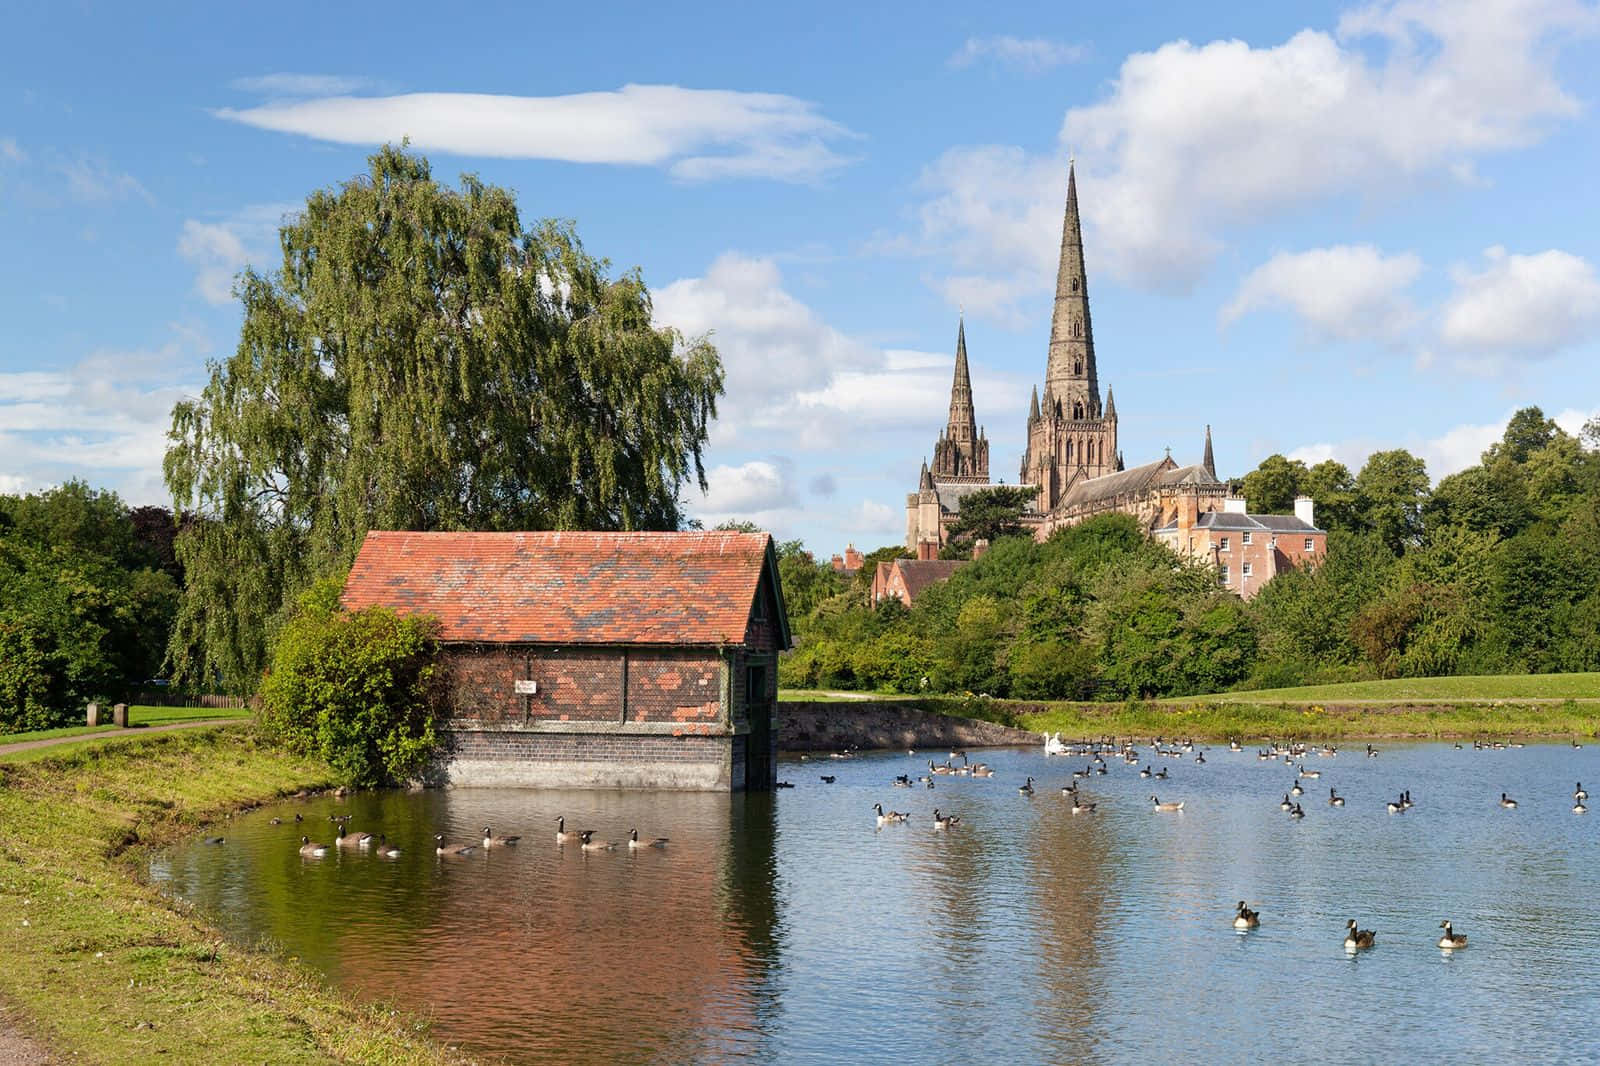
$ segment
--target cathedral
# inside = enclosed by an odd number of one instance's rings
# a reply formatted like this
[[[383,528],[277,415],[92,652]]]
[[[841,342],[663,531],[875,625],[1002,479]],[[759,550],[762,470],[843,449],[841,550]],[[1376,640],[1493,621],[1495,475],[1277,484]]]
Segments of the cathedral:
[[[1210,429],[1206,426],[1202,461],[1181,466],[1169,456],[1134,468],[1125,467],[1119,447],[1116,405],[1109,387],[1102,402],[1091,317],[1074,166],[1070,163],[1048,351],[1042,394],[1036,385],[1030,403],[1019,483],[1034,492],[1033,503],[1023,520],[1041,540],[1055,529],[1109,511],[1136,516],[1149,535],[1181,551],[1212,557],[1219,565],[1221,580],[1247,595],[1271,573],[1311,558],[1325,547],[1325,535],[1312,525],[1311,500],[1297,502],[1295,516],[1253,516],[1216,476]],[[908,495],[906,545],[920,559],[935,559],[949,540],[949,526],[959,515],[963,497],[990,486],[989,442],[976,420],[963,320],[959,325],[948,423],[933,447],[933,463],[923,462],[917,491]],[[1270,545],[1271,552],[1253,565],[1227,565],[1240,534],[1243,546]]]

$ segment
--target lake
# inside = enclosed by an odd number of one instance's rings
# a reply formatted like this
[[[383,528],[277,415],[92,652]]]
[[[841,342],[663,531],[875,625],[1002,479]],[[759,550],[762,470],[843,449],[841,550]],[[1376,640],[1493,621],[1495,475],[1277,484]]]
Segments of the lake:
[[[934,776],[934,789],[891,786],[951,752],[883,753],[783,762],[778,775],[795,786],[769,795],[482,790],[377,793],[291,801],[232,819],[220,847],[194,842],[157,857],[150,872],[170,893],[193,902],[240,944],[271,944],[322,969],[337,986],[431,1017],[438,1039],[519,1062],[1028,1062],[1261,1061],[1592,1061],[1600,1052],[1591,975],[1600,971],[1600,904],[1594,890],[1600,816],[1571,814],[1574,783],[1595,778],[1597,748],[1549,744],[1497,750],[1383,743],[1375,759],[1353,744],[1334,757],[1307,755],[1303,820],[1278,809],[1296,770],[1222,745],[1202,746],[1206,759],[1158,757],[1144,741],[1136,768],[1115,757],[1079,785],[1099,810],[1075,816],[1059,789],[1089,761],[1028,748],[969,752],[995,769],[993,778]],[[331,813],[349,813],[352,830],[385,833],[404,853],[393,861],[353,850],[302,860],[298,834],[332,843]],[[554,841],[557,816],[571,829],[595,828],[597,839],[670,837],[667,847],[590,853]],[[470,844],[487,825],[522,842],[449,860],[434,856],[432,835]],[[1352,955],[1341,947],[1347,918],[1378,932],[1375,948]],[[1231,919],[1240,898],[1262,913],[1260,929],[1237,933]],[[1447,917],[1471,945],[1453,953],[1435,946]],[[909,824],[875,827],[874,802],[913,815]],[[1181,814],[1154,813],[1150,794],[1186,804]],[[932,828],[935,806],[962,819],[947,832]],[[1408,789],[1415,806],[1395,815],[1384,805]],[[1348,799],[1343,809],[1327,804],[1329,786]],[[1169,780],[1141,779],[1146,764]],[[1017,793],[1031,774],[1035,796]]]

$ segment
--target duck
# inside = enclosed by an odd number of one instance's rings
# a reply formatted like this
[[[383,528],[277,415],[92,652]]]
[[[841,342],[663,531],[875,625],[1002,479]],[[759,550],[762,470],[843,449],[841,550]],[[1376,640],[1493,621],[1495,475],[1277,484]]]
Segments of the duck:
[[[583,852],[613,850],[616,846],[615,842],[605,841],[592,841],[594,830],[584,830],[579,834],[581,842],[580,847]]]
[[[911,787],[911,781],[908,775],[897,775],[893,782],[894,787],[907,788]]]
[[[374,849],[376,854],[380,857],[388,859],[398,858],[401,854],[401,849],[388,843],[384,834],[380,834],[378,838]]]
[[[483,829],[483,848],[489,848],[514,846],[521,840],[520,835],[493,835],[490,827],[486,826]]]
[[[311,842],[308,836],[302,835],[299,853],[302,857],[322,857],[328,853],[329,847],[324,844]]]
[[[216,836],[212,837],[207,837],[202,840],[202,844],[214,846],[225,844],[225,838],[221,836]]]
[[[1453,934],[1452,923],[1448,920],[1443,920],[1440,927],[1445,931],[1437,943],[1439,948],[1448,950],[1466,948],[1468,939],[1465,934]]]
[[[468,855],[475,850],[475,845],[445,845],[443,834],[436,834],[434,838],[436,846],[436,855],[444,857],[459,857]]]
[[[659,848],[665,848],[670,842],[670,838],[661,837],[645,841],[639,841],[638,830],[634,827],[630,832],[628,846],[631,851],[646,847]]]
[[[366,848],[373,842],[373,836],[369,833],[363,833],[351,834],[347,832],[345,824],[341,822],[338,828],[338,832],[335,842],[339,848]]]
[[[1359,930],[1355,919],[1350,919],[1347,924],[1347,933],[1343,943],[1346,949],[1353,950],[1371,948],[1375,942],[1375,932],[1371,930]]]
[[[565,830],[564,823],[564,815],[557,818],[557,829],[555,837],[557,843],[566,843],[574,834],[569,833]]]
[[[1576,782],[1573,796],[1574,800],[1578,802],[1586,801],[1588,797],[1588,792],[1581,787],[1581,782]]]
[[[1503,808],[1510,809],[1514,809],[1518,806],[1517,801],[1511,798],[1503,791],[1498,804]]]
[[[935,830],[944,830],[960,824],[960,819],[957,815],[942,816],[939,809],[935,808],[933,812],[933,821]]]
[[[1025,784],[1018,788],[1019,794],[1030,797],[1034,794],[1033,779],[1030,775],[1026,780]]]
[[[1335,789],[1330,786],[1330,795],[1328,800],[1329,806],[1342,807],[1345,805],[1345,798],[1338,796]]]
[[[1236,913],[1233,924],[1236,929],[1253,929],[1259,927],[1259,912],[1248,908],[1242,899],[1237,905]]]
[[[1280,810],[1287,811],[1291,810],[1294,804],[1290,799],[1288,794],[1286,793],[1280,803]]]
[[[1162,803],[1153,793],[1149,798],[1155,812],[1182,812],[1184,805],[1184,801]]]
[[[836,775],[819,775],[822,782],[828,784],[836,783]]]

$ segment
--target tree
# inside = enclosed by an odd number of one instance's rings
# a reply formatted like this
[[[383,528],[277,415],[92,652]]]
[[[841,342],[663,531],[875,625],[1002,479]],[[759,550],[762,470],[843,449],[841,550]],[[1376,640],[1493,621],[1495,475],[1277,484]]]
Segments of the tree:
[[[1393,553],[1400,554],[1417,542],[1422,533],[1422,509],[1428,497],[1429,481],[1423,461],[1402,448],[1371,454],[1355,480],[1355,510],[1363,526],[1376,531]]]
[[[1554,421],[1545,417],[1539,407],[1531,406],[1518,410],[1509,420],[1501,440],[1490,446],[1483,455],[1483,465],[1490,465],[1501,457],[1518,464],[1524,463],[1532,453],[1550,443],[1561,431]]]
[[[1352,474],[1345,465],[1335,460],[1329,459],[1311,466],[1300,480],[1300,493],[1314,499],[1316,524],[1326,531],[1357,529],[1354,509],[1355,483]]]
[[[611,279],[606,262],[588,256],[571,226],[549,222],[524,232],[512,193],[465,175],[458,190],[436,183],[425,158],[390,146],[371,156],[368,174],[314,194],[280,229],[281,268],[269,275],[246,269],[236,285],[245,315],[235,355],[214,366],[200,398],[176,405],[164,471],[178,509],[195,514],[177,540],[187,585],[171,650],[176,675],[187,678],[222,676],[230,687],[249,689],[264,664],[269,631],[285,603],[315,578],[346,569],[367,530],[674,529],[680,525],[679,491],[688,480],[706,487],[702,454],[724,378],[714,347],[651,325],[651,299],[637,270]]]
[[[1260,513],[1289,513],[1297,496],[1301,494],[1308,471],[1303,461],[1290,460],[1280,454],[1273,454],[1264,459],[1258,467],[1243,478],[1243,493],[1253,511]]]
[[[1022,516],[1036,498],[1036,491],[1027,487],[999,485],[974,491],[962,497],[959,513],[948,529],[949,539],[969,544],[979,539],[994,541],[1005,536],[1015,536],[1023,532]]]

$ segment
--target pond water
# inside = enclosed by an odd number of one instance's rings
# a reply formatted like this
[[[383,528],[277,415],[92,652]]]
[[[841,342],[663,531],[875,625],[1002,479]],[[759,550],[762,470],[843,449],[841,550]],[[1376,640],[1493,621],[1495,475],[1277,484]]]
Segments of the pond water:
[[[796,786],[770,795],[465,790],[311,798],[249,813],[228,823],[222,846],[186,845],[156,859],[151,874],[243,943],[271,942],[322,969],[339,986],[432,1016],[436,1037],[517,1062],[962,1062],[977,1057],[1019,1062],[1252,1061],[1593,1061],[1600,1047],[1592,1022],[1600,960],[1600,902],[1594,893],[1600,815],[1571,814],[1576,781],[1600,783],[1595,746],[1543,745],[1493,751],[1440,745],[1384,745],[1375,759],[1353,746],[1332,757],[1307,756],[1303,820],[1278,809],[1296,774],[1283,762],[1209,746],[1205,762],[1156,756],[1145,743],[1138,768],[1108,756],[1108,771],[1080,782],[1099,810],[1074,816],[1059,790],[1088,760],[1017,749],[970,752],[996,769],[993,778],[935,776],[935,789],[892,787],[896,775],[927,772],[927,752],[784,762],[779,774]],[[354,851],[302,860],[299,833],[331,843],[334,812],[404,848],[393,861]],[[671,837],[666,848],[587,853],[554,841],[557,816],[604,839]],[[431,837],[468,844],[484,827],[523,835],[519,846],[440,860]],[[1341,944],[1350,917],[1378,933],[1374,949],[1350,956]],[[1240,898],[1262,912],[1260,929],[1236,933],[1230,919]],[[1445,917],[1471,944],[1453,954],[1436,948]],[[908,824],[875,828],[875,803],[913,814]],[[1154,813],[1150,794],[1185,803],[1182,814]],[[1409,788],[1415,807],[1391,816],[1384,804]],[[936,832],[933,808],[960,815],[960,826]],[[1038,792],[1027,799],[1016,788],[1031,774]],[[1343,809],[1327,804],[1329,786],[1348,799]],[[1147,763],[1169,780],[1140,779]]]

